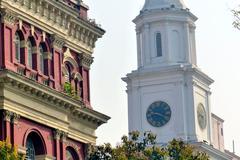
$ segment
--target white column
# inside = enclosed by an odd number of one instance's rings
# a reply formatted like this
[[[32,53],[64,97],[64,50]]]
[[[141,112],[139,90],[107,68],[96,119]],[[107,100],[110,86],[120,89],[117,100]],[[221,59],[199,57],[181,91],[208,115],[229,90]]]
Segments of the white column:
[[[191,54],[190,45],[190,41],[189,37],[190,39],[189,31],[190,33],[189,29],[189,25],[190,24],[186,23],[184,25],[184,36],[185,34],[184,38],[185,44],[184,42],[185,46],[184,49],[185,47],[186,61],[187,62],[191,63],[191,57],[190,53]]]
[[[136,29],[136,33],[137,43],[137,58],[138,68],[141,68],[143,65],[142,60],[143,62],[142,51],[142,44],[143,46],[142,41],[141,33],[139,29]]]
[[[209,91],[207,91],[206,96],[208,111],[208,119],[209,127],[208,125],[209,129],[208,127],[208,132],[207,135],[208,133],[208,138],[210,142],[211,145],[213,141],[212,123],[211,106],[210,98],[211,94],[211,92]]]
[[[196,49],[195,34],[195,26],[191,26],[190,30],[191,32],[191,49],[192,59],[192,63],[195,65],[197,65],[197,62]]]
[[[163,33],[164,35],[162,40],[163,54],[164,58],[168,64],[171,60],[170,49],[171,46],[172,48],[171,44],[169,36],[170,36],[169,25],[168,21],[167,23],[166,21],[164,24],[164,29],[165,33]]]
[[[151,59],[150,48],[150,25],[148,24],[144,24],[144,28],[143,31],[144,29],[143,42],[143,53],[144,57],[141,58],[144,58],[145,61],[144,64],[150,64]]]

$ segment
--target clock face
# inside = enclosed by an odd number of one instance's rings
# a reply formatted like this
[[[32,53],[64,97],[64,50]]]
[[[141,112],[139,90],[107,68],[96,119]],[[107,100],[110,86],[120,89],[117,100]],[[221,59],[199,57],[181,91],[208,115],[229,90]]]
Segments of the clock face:
[[[206,113],[205,109],[203,105],[203,104],[200,103],[197,108],[197,116],[199,125],[201,129],[205,129],[207,124]]]
[[[170,106],[166,103],[161,101],[157,101],[157,102],[152,103],[147,110],[146,115],[147,120],[152,126],[157,127],[161,127],[165,125],[167,123],[168,123],[171,117],[171,111]]]

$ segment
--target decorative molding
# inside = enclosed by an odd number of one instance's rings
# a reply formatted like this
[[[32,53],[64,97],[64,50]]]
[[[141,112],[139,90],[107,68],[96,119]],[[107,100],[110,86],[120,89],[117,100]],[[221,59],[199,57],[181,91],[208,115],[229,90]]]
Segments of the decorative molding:
[[[0,11],[1,18],[1,22],[9,25],[12,26],[15,24],[16,18],[16,14],[9,10],[5,8],[1,8]]]
[[[35,46],[33,46],[32,49],[32,54],[37,54],[38,52],[38,48]]]
[[[0,84],[4,84],[4,87],[10,87],[19,91],[25,94],[30,94],[28,95],[33,96],[36,98],[40,101],[44,101],[44,103],[47,103],[63,109],[69,112],[70,115],[75,118],[80,119],[87,122],[87,123],[91,123],[97,126],[99,126],[104,123],[106,123],[108,119],[110,119],[111,118],[101,113],[95,111],[91,109],[87,108],[81,100],[76,100],[70,97],[68,97],[63,93],[56,91],[53,89],[46,86],[44,86],[38,83],[20,75],[16,73],[5,69],[1,71],[0,80]],[[13,113],[7,111],[5,114],[7,118],[8,117]],[[9,118],[5,119],[8,120]]]
[[[56,157],[55,157],[48,155],[36,155],[35,158],[37,160],[56,160]]]
[[[20,115],[15,113],[13,113],[12,118],[12,123],[17,124],[18,124],[20,117]]]
[[[53,136],[55,140],[60,140],[62,132],[63,131],[61,131],[57,129],[53,132]]]
[[[11,121],[12,115],[13,113],[7,110],[5,110],[3,111],[4,121],[12,122]]]
[[[57,50],[62,51],[62,49],[65,43],[64,39],[59,37],[60,36],[54,35],[53,34],[50,38],[52,42],[52,47],[55,49],[59,49]]]
[[[83,53],[79,55],[80,63],[80,65],[89,69],[91,65],[93,62],[93,57],[90,55]]]
[[[74,73],[73,78],[78,81],[79,81],[79,82],[83,80],[83,79],[80,73],[79,72],[75,72],[77,73]]]
[[[23,41],[20,41],[20,47],[22,48],[26,48],[27,46],[27,42],[25,40],[21,40]]]
[[[44,52],[43,57],[45,59],[52,60],[52,53],[50,52]]]
[[[75,149],[76,151],[80,151],[80,150],[79,146],[75,144],[70,141],[66,141],[65,144],[67,146],[69,146]]]
[[[53,134],[54,134],[54,139],[56,140],[60,140],[62,142],[66,142],[66,141],[68,134],[65,132],[58,129],[56,129]]]
[[[67,71],[68,72],[64,64],[63,66],[62,64],[61,69],[62,67],[62,72],[63,76],[67,75]],[[71,76],[70,74],[69,76]]]
[[[62,132],[61,141],[62,142],[66,142],[67,136],[68,138],[68,133],[64,132]]]
[[[3,111],[4,121],[12,122],[11,123],[17,124],[20,118],[20,115],[10,111],[6,110]]]
[[[74,68],[78,68],[78,64],[75,60],[71,53],[69,48],[68,47],[64,53],[63,52],[64,56],[63,63],[67,62],[67,60],[70,64],[71,63]]]

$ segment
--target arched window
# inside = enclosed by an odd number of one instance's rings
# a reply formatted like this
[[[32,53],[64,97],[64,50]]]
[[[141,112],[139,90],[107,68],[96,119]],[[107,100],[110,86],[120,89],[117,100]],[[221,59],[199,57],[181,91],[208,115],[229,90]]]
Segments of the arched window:
[[[26,160],[35,160],[35,150],[33,140],[30,138],[28,138],[26,144],[26,150],[27,148],[26,153]]]
[[[40,65],[40,69],[42,73],[46,73],[44,71],[45,67],[44,60],[44,52],[43,47],[41,44],[39,47],[39,51]]]
[[[14,40],[15,48],[15,57],[18,62],[20,62],[21,56],[21,52],[20,54],[21,50],[20,41],[20,37],[18,33],[16,33],[15,36]]]
[[[157,33],[155,39],[156,37],[155,43],[156,41],[156,53],[157,57],[161,57],[162,55],[162,42],[161,33]]]
[[[66,152],[66,160],[79,160],[78,154],[77,153],[73,148],[69,147],[67,147]]]
[[[69,82],[70,84],[71,80],[71,66],[68,64],[66,64],[66,68],[67,72],[65,76],[66,82]]]
[[[30,40],[28,40],[27,43],[27,48],[28,62],[28,66],[31,68],[33,68],[33,48],[32,44]]]
[[[41,156],[46,155],[46,147],[44,141],[44,140],[40,134],[36,131],[32,131],[32,132],[28,134],[26,141],[25,148],[26,146],[26,160],[33,160],[37,159],[37,157]]]

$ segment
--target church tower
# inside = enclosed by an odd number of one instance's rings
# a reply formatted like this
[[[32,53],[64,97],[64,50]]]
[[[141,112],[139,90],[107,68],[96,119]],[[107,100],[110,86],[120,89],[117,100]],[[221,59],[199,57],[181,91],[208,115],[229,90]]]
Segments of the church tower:
[[[127,75],[123,80],[127,83],[128,105],[129,131],[138,130],[142,132],[147,131],[151,131],[157,135],[157,143],[165,143],[174,138],[180,138],[187,141],[212,143],[211,115],[210,98],[211,93],[209,86],[214,81],[198,68],[197,63],[195,40],[195,22],[198,18],[193,15],[185,5],[182,0],[146,0],[143,8],[138,16],[133,21],[136,25],[137,47],[138,69]]]

